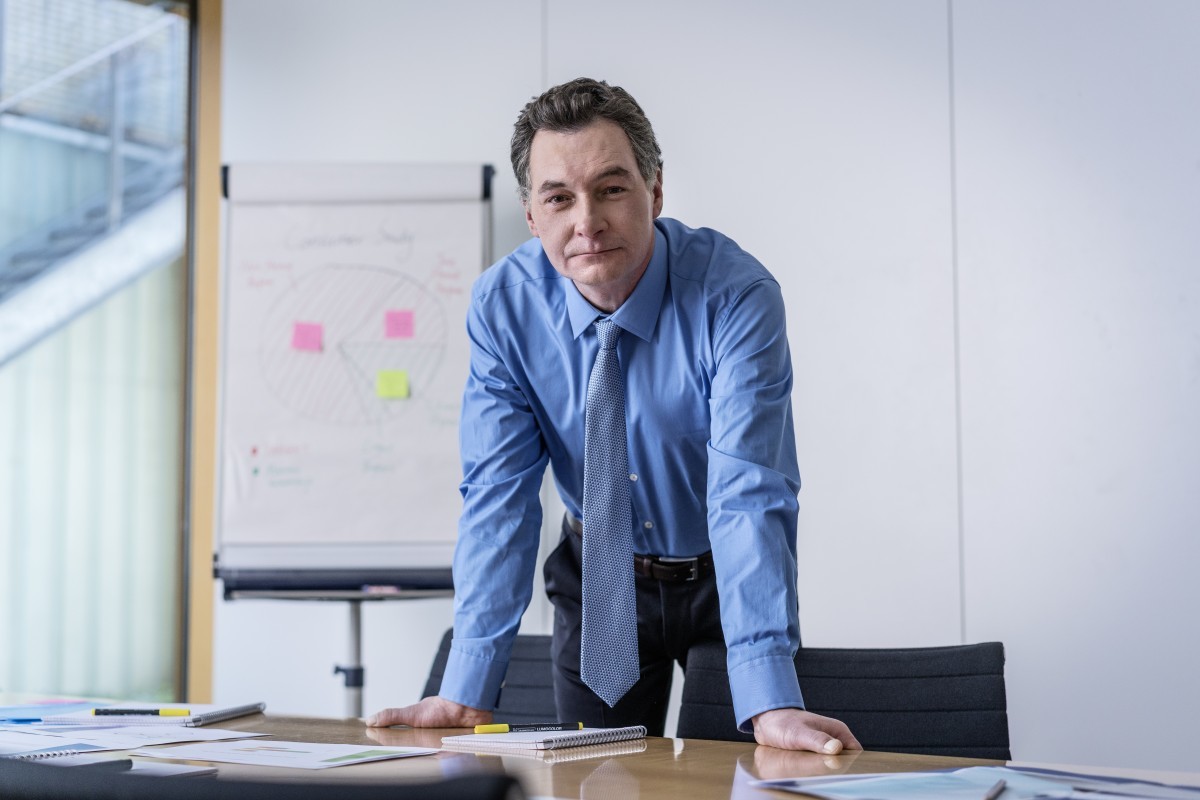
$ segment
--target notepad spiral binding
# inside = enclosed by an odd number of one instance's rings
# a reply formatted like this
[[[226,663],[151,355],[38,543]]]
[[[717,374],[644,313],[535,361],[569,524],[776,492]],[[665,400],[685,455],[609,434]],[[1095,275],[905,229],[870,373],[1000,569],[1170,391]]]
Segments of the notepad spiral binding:
[[[29,761],[46,759],[64,756],[82,755],[92,751],[75,749],[63,750],[17,754],[1,756],[0,757],[15,760]]]
[[[642,726],[631,726],[622,728],[606,729],[598,729],[593,731],[573,732],[547,735],[540,741],[544,749],[555,749],[567,747],[578,747],[611,743],[628,740],[645,738],[646,728]]]

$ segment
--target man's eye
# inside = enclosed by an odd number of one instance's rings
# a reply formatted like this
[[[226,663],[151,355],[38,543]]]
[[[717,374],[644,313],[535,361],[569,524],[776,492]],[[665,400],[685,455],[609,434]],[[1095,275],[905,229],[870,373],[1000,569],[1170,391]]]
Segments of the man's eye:
[[[563,203],[568,201],[568,197],[564,195],[555,195],[547,198],[546,203],[550,205],[554,205]]]
[[[625,188],[621,186],[612,186],[608,187],[604,190],[605,194],[613,195],[618,194],[625,192]]]

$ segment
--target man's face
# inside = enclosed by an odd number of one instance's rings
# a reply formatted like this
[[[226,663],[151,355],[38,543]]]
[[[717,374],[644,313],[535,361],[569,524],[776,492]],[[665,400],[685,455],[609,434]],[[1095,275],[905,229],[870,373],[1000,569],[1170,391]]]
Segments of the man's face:
[[[631,146],[622,128],[609,120],[599,120],[572,134],[540,130],[532,141],[529,165],[530,197],[525,210],[530,233],[540,238],[548,258],[559,273],[573,281],[583,296],[600,309],[612,312],[628,297],[645,270],[652,253],[654,238],[653,220],[660,214],[663,200],[661,170],[649,188],[641,176]]]

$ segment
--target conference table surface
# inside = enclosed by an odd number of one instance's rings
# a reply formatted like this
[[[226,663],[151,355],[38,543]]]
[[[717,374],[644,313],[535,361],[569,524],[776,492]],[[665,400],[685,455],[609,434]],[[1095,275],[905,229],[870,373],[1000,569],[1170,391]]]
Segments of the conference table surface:
[[[503,771],[518,778],[528,795],[535,797],[577,798],[601,795],[629,800],[641,797],[695,800],[787,796],[750,787],[749,781],[760,778],[805,776],[861,772],[908,771],[1003,763],[994,761],[856,751],[836,756],[784,751],[755,744],[649,737],[640,752],[620,752],[631,749],[629,742],[588,749],[587,757],[574,760],[571,750],[552,751],[542,756],[527,752],[502,755],[443,751],[431,756],[382,761],[317,771],[219,764],[219,777],[279,781],[419,781],[486,771]],[[359,719],[324,719],[260,714],[221,723],[218,727],[268,733],[279,740],[440,748],[442,737],[470,732],[464,729],[368,728]]]
[[[1006,763],[999,761],[852,750],[837,756],[785,751],[748,743],[649,737],[642,743],[627,743],[554,751],[541,755],[528,751],[502,755],[442,750],[434,755],[373,762],[316,771],[219,763],[217,778],[286,782],[421,782],[481,772],[503,772],[517,777],[528,795],[537,798],[595,798],[687,800],[747,800],[794,796],[749,785],[755,779],[860,773],[919,771]],[[362,720],[256,714],[220,723],[214,727],[263,733],[277,740],[290,741],[440,748],[442,737],[470,732],[464,729],[367,728]],[[1200,786],[1200,774],[1045,764],[1035,765]]]

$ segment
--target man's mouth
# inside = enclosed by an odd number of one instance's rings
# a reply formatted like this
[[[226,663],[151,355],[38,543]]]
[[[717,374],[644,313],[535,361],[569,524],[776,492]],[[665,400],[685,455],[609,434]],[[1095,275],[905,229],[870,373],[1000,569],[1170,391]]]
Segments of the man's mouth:
[[[604,254],[619,249],[614,247],[615,248],[609,248],[597,250],[582,251],[568,254],[568,258],[571,258],[583,256],[595,256]]]

